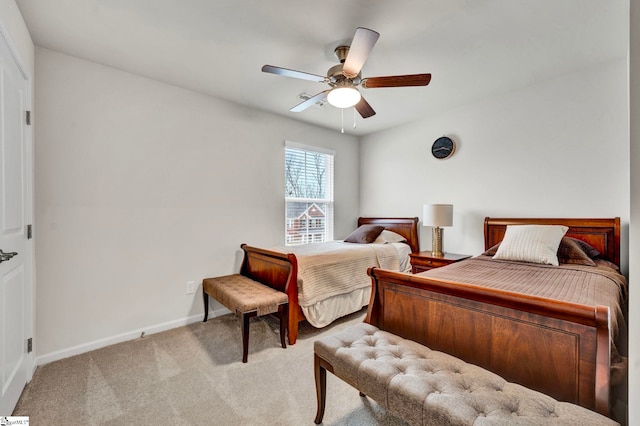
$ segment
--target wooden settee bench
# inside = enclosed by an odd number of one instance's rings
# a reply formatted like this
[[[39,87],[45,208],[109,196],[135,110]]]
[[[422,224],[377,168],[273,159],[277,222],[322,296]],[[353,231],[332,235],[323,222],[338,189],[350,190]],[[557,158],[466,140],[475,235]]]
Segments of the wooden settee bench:
[[[246,363],[248,359],[249,326],[251,318],[269,314],[277,314],[280,325],[280,338],[282,348],[286,348],[285,337],[288,320],[288,297],[286,293],[261,283],[261,275],[252,271],[247,265],[247,254],[244,243],[241,247],[245,252],[245,257],[240,273],[204,279],[202,283],[204,308],[204,322],[208,320],[209,302],[209,295],[239,317],[241,326],[243,349],[242,363]],[[272,253],[265,257],[266,261],[278,264],[281,271],[293,270],[291,260],[287,254]],[[285,272],[282,276],[269,276],[269,282],[277,282],[282,281],[283,287],[289,280],[290,271],[288,276]]]

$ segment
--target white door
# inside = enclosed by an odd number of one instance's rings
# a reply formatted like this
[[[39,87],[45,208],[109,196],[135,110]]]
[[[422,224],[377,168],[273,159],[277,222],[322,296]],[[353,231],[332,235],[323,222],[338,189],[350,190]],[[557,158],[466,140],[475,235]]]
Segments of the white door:
[[[29,82],[4,35],[0,31],[0,251],[0,319],[0,416],[11,415],[21,393],[31,375],[33,359],[27,350],[27,340],[32,328],[32,242],[27,235],[27,227],[31,212],[31,164],[32,150],[30,129],[26,124],[25,116],[30,102]]]

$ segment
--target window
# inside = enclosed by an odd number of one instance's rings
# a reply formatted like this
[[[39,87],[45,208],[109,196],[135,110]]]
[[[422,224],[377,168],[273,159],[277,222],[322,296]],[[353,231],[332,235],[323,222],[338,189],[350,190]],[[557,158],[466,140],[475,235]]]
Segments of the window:
[[[286,206],[285,233],[285,239],[286,245],[294,245],[307,243],[328,241],[333,239],[333,167],[334,152],[330,151],[287,142],[285,148],[285,202]]]

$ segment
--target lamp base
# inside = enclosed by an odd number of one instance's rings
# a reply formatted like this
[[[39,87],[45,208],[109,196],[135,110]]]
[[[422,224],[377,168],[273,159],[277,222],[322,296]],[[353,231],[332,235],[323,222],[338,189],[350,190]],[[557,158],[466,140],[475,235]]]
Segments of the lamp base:
[[[440,257],[444,255],[444,253],[442,250],[442,228],[438,227],[432,227],[432,256],[436,257]]]

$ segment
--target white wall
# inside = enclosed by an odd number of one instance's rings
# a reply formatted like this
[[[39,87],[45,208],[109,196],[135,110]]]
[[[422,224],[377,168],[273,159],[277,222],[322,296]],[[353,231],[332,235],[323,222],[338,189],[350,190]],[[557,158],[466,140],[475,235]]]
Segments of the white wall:
[[[629,317],[629,336],[633,336],[629,341],[629,384],[629,401],[640,402],[640,338],[640,298],[638,290],[638,278],[640,278],[640,3],[636,0],[631,0],[630,47],[630,190],[631,205],[630,210],[629,278],[630,290]],[[640,424],[640,406],[636,403],[629,405],[629,425],[635,425]]]
[[[0,2],[0,23],[10,36],[12,44],[19,53],[19,59],[24,67],[30,73],[30,77],[34,75],[34,45],[32,41],[19,9],[14,0],[4,0]]]
[[[624,228],[622,245],[625,271],[629,201],[626,61],[618,61],[562,77],[426,118],[420,122],[365,137],[361,142],[361,215],[372,213],[422,216],[423,203],[450,203],[454,205],[454,226],[444,230],[444,249],[451,252],[477,254],[483,250],[483,220],[485,216],[504,217],[604,217],[621,216]],[[429,151],[433,141],[443,135],[451,136],[458,144],[454,156],[444,160],[434,159]],[[432,245],[430,227],[421,231],[421,248],[428,251]]]
[[[329,148],[337,151],[335,159],[335,237],[344,236],[354,229],[358,212],[359,144],[357,138],[257,111],[45,49],[36,48],[36,103],[39,113],[36,134],[36,250],[38,255],[37,316],[38,355],[41,363],[130,337],[141,331],[176,326],[189,320],[200,320],[203,312],[201,293],[186,295],[185,282],[238,271],[241,242],[266,247],[284,244],[284,140]]]

